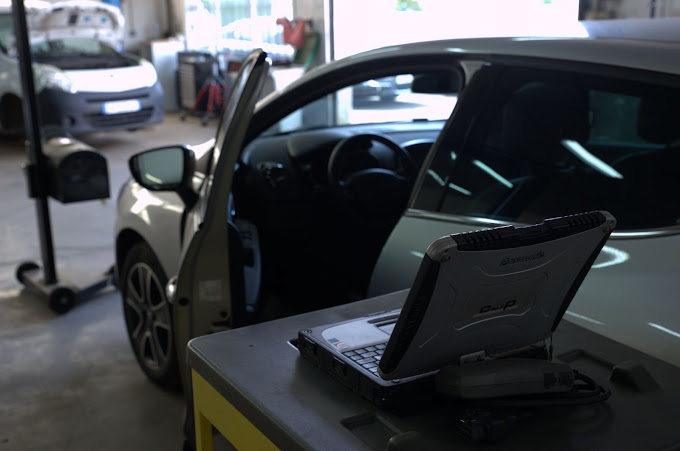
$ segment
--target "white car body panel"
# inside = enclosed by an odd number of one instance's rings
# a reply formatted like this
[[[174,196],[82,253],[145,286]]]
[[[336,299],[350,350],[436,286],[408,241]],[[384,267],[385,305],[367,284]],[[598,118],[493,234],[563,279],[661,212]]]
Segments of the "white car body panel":
[[[133,181],[129,181],[121,190],[118,199],[115,232],[117,237],[123,230],[134,230],[149,245],[158,258],[166,274],[173,275],[178,271],[180,256],[180,226],[183,208],[182,200],[173,192],[153,192],[145,189]],[[164,224],[159,228],[154,228],[151,224]]]
[[[123,44],[125,20],[119,8],[102,2],[91,0],[70,0],[48,4],[49,7],[38,10],[31,22],[31,41],[58,39],[69,37],[89,38],[104,42],[121,51]],[[73,24],[70,17],[77,17],[78,22]]]
[[[178,195],[173,192],[155,192],[144,189],[131,178],[121,188],[118,196],[115,229],[116,238],[124,231],[135,231],[149,245],[158,258],[161,265],[168,276],[176,275],[178,271],[181,252],[180,238],[181,234],[181,221],[184,208],[184,204]],[[215,139],[211,139],[203,143],[192,147],[199,167],[208,156],[215,143]],[[202,180],[197,180],[196,190],[199,191]],[[163,224],[162,228],[154,228],[153,224]]]
[[[144,60],[139,60],[143,63],[140,66],[105,69],[79,70],[70,70],[64,71],[73,82],[74,88],[79,92],[92,92],[113,93],[138,89],[153,86],[158,79],[156,72],[152,65]]]

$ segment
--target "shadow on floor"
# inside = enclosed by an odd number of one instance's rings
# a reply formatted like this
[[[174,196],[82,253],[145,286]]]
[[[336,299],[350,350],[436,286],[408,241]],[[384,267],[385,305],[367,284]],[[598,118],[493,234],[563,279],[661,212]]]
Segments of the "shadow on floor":
[[[119,293],[111,289],[79,305],[64,315],[54,314],[42,299],[28,291],[16,289],[0,292],[0,432],[0,450],[120,450],[180,450],[182,445],[183,398],[180,393],[164,391],[149,382],[137,365],[126,336]]]

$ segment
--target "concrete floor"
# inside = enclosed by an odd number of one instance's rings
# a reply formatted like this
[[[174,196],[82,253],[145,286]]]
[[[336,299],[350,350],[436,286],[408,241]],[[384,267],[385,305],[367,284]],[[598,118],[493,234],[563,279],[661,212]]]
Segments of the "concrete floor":
[[[22,141],[0,139],[0,345],[0,450],[180,450],[182,445],[183,399],[181,394],[162,390],[150,383],[136,364],[126,335],[119,293],[110,288],[63,315],[54,314],[43,299],[24,289],[15,279],[16,265],[28,260],[40,262],[40,249],[34,200],[27,198],[26,182],[21,167],[26,158]],[[129,156],[144,149],[171,144],[201,142],[213,137],[217,123],[213,121],[206,127],[201,127],[199,118],[189,118],[184,123],[174,114],[169,114],[163,124],[139,131],[91,134],[79,138],[103,153],[108,159],[111,199],[104,203],[97,201],[66,205],[50,201],[57,267],[63,271],[81,271],[95,279],[113,264],[113,227],[115,215],[115,199],[121,186],[128,177],[127,162]]]

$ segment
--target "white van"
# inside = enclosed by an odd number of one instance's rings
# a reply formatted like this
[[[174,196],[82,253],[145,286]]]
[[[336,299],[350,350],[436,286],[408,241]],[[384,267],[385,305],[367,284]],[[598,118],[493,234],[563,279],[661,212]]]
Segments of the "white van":
[[[123,129],[135,129],[161,122],[164,116],[163,91],[153,65],[142,58],[121,52],[124,28],[124,19],[119,8],[96,1],[80,0],[51,3],[33,0],[25,0],[25,4],[36,83],[36,92],[42,125],[60,126],[73,135],[99,131]],[[22,92],[10,0],[0,0],[0,131],[6,134],[22,133],[23,129]]]

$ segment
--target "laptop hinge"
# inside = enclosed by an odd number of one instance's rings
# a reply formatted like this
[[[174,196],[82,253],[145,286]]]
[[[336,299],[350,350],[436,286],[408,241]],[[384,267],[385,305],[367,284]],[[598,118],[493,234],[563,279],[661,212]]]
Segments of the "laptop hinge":
[[[547,341],[541,341],[531,345],[518,348],[493,354],[487,354],[485,350],[478,351],[464,355],[460,357],[460,365],[465,365],[478,362],[485,360],[493,360],[512,357],[520,357],[535,358],[551,360],[552,356],[552,341],[549,347]]]

